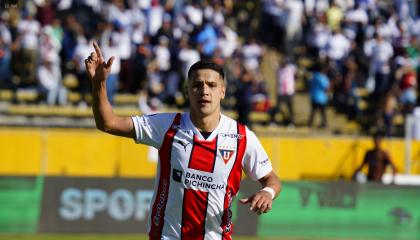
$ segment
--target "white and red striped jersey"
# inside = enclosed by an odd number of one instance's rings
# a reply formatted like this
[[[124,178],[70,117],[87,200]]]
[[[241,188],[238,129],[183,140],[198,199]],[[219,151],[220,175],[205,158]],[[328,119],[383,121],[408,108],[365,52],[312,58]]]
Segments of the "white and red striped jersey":
[[[258,180],[272,171],[271,163],[266,153],[254,133],[244,126],[232,119],[222,115],[219,124],[206,140],[191,121],[189,113],[164,113],[132,117],[136,134],[136,142],[150,145],[159,149],[159,158],[154,196],[151,204],[149,222],[149,239],[204,239],[231,239],[232,225],[232,213],[230,209],[233,200],[239,191],[242,169],[254,180]]]

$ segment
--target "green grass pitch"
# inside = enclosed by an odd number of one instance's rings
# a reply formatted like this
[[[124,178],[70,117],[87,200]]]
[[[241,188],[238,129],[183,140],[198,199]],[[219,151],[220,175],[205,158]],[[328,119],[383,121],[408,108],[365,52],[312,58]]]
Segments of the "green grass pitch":
[[[125,235],[127,234],[116,235],[100,234],[102,235],[90,234],[0,234],[0,240],[148,240],[147,235]],[[313,238],[295,238],[291,237],[271,238],[244,237],[237,237],[233,236],[233,240],[304,240],[315,239]],[[331,238],[324,238],[322,239],[318,238],[314,238],[320,240],[335,240]]]

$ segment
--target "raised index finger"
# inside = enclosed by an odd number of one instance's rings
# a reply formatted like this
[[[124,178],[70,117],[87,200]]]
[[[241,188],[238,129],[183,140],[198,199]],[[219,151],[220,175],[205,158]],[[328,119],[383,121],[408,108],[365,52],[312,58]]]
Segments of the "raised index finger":
[[[95,42],[93,42],[93,45],[96,53],[101,63],[102,62],[104,61],[101,51],[101,50],[97,43]]]

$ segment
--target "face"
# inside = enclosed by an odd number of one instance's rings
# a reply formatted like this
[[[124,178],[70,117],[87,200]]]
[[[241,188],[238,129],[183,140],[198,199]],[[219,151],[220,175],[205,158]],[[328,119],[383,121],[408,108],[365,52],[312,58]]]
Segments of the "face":
[[[194,114],[198,117],[204,117],[220,113],[220,101],[224,98],[225,94],[225,87],[224,82],[222,78],[219,73],[213,70],[209,69],[202,69],[195,72],[190,78],[188,84],[188,98],[189,96],[191,114]]]

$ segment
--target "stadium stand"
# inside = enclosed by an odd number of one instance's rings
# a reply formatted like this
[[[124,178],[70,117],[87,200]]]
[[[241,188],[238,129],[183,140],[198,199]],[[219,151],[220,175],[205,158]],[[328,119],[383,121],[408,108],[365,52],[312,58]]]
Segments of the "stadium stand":
[[[114,98],[114,104],[118,112],[128,115],[139,113],[139,100],[142,93],[147,95],[146,104],[155,110],[175,110],[183,108],[186,103],[182,95],[186,70],[191,63],[201,58],[207,58],[224,65],[227,71],[228,95],[224,105],[229,115],[236,115],[238,99],[251,99],[246,107],[252,109],[251,120],[255,127],[270,126],[270,113],[277,100],[280,65],[287,60],[296,67],[293,93],[295,124],[288,123],[288,116],[281,111],[276,113],[274,119],[280,129],[306,129],[310,110],[309,95],[312,77],[319,63],[328,67],[327,76],[331,86],[328,91],[327,115],[329,119],[327,129],[311,128],[314,132],[368,134],[378,128],[384,128],[389,136],[401,136],[406,115],[418,104],[419,34],[418,6],[415,1],[402,1],[401,5],[391,1],[365,2],[327,1],[313,5],[306,1],[222,1],[132,1],[114,0],[109,1],[37,1],[19,1],[18,8],[1,9],[0,28],[0,101],[3,124],[16,125],[6,119],[45,118],[45,122],[55,125],[52,119],[61,118],[91,118],[89,81],[86,77],[83,60],[91,50],[92,41],[99,42],[106,56],[116,53],[119,60],[114,69],[119,83]],[[237,95],[243,86],[243,78],[252,78],[252,96]],[[46,67],[60,71],[40,71]],[[46,73],[49,81],[42,80]],[[25,125],[33,123],[29,119]]]

